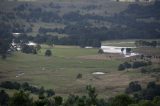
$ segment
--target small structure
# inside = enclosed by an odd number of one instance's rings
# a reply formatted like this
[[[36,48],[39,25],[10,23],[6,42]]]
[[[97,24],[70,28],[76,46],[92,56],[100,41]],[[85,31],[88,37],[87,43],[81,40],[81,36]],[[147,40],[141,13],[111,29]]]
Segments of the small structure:
[[[37,44],[33,42],[29,41],[30,42],[25,45],[32,46],[37,46]]]
[[[125,58],[126,57],[129,57],[139,55],[138,53],[132,53],[131,50],[128,54],[127,50],[128,48],[132,49],[137,47],[124,47],[110,46],[101,46],[101,50],[102,49],[104,53],[114,53],[123,54]]]
[[[87,46],[84,48],[89,49],[94,48],[90,46]]]
[[[11,45],[12,48],[17,51],[21,51],[22,49],[21,44],[20,43],[16,43],[13,41]],[[26,45],[36,47],[38,45],[36,43],[29,41],[30,42],[26,43]]]

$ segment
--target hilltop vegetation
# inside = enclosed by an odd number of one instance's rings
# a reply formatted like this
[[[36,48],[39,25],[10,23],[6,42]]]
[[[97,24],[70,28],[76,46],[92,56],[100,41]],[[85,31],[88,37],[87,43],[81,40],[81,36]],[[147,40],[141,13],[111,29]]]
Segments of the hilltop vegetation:
[[[160,29],[159,26],[160,11],[159,7],[160,4],[158,0],[154,3],[145,4],[137,3],[122,3],[111,1],[105,1],[101,0],[103,1],[95,2],[88,1],[84,2],[80,1],[66,2],[64,1],[60,2],[56,1],[56,2],[47,1],[39,2],[41,1],[29,2],[3,2],[0,7],[2,8],[0,12],[1,16],[0,18],[3,23],[9,23],[11,32],[22,33],[30,37],[25,39],[34,41],[38,43],[43,43],[50,42],[55,44],[72,45],[78,45],[82,47],[87,46],[95,46],[99,47],[101,41],[112,39],[146,38],[159,38]]]

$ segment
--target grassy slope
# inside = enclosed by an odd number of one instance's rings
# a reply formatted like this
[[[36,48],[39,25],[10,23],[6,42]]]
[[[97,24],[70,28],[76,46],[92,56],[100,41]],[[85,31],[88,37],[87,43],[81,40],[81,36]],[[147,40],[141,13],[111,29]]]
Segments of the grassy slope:
[[[0,60],[0,81],[10,80],[11,81],[25,82],[26,81],[36,86],[43,86],[46,88],[50,88],[55,89],[56,93],[61,95],[65,95],[71,93],[83,94],[86,85],[91,84],[96,87],[101,96],[105,96],[112,95],[122,92],[129,82],[133,80],[138,80],[144,83],[150,80],[153,80],[147,75],[143,75],[136,71],[125,71],[121,72],[117,71],[117,69],[118,65],[123,61],[114,59],[110,60],[89,60],[77,58],[77,56],[82,56],[93,55],[97,54],[97,49],[84,49],[72,46],[56,46],[53,48],[51,48],[53,52],[53,56],[49,57],[45,57],[44,55],[44,51],[49,47],[45,46],[42,46],[43,48],[39,54],[37,55],[26,54],[20,53],[18,52],[13,54],[13,56],[4,61]],[[96,72],[94,71],[99,71],[106,72],[106,74],[104,75],[92,75],[92,72]],[[80,73],[83,75],[83,79],[76,79],[76,75]],[[16,77],[18,73],[24,73],[24,75],[17,77]]]

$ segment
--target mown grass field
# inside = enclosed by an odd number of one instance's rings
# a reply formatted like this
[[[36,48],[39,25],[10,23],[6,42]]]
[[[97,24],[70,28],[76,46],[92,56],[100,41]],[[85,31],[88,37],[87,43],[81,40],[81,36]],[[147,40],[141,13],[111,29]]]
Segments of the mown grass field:
[[[123,57],[122,59],[116,59],[114,58],[109,60],[107,59],[97,60],[91,59],[79,58],[79,56],[81,56],[98,55],[97,51],[99,50],[95,48],[91,49],[80,48],[75,46],[59,46],[49,47],[45,45],[42,45],[42,48],[40,52],[36,55],[30,54],[26,54],[19,52],[15,52],[12,56],[7,58],[7,60],[0,60],[0,82],[5,81],[16,81],[21,83],[24,82],[28,82],[34,86],[38,86],[39,87],[43,86],[45,88],[50,88],[55,90],[56,94],[65,96],[71,93],[78,94],[84,94],[86,85],[91,85],[95,86],[100,96],[106,97],[114,95],[118,93],[122,93],[130,81],[134,81],[135,80],[139,81],[144,84],[153,79],[151,76],[142,74],[138,71],[129,70],[125,71],[118,71],[117,69],[119,64],[123,62],[124,61]],[[43,55],[46,49],[51,49],[53,54],[51,57],[47,57]],[[94,72],[103,72],[107,73],[103,75],[95,75],[91,74]],[[82,74],[82,78],[78,79],[76,78],[79,73]]]

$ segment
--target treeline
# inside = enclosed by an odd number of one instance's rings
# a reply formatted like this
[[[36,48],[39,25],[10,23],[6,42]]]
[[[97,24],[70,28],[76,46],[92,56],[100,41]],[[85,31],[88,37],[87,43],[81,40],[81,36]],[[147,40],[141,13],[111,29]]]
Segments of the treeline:
[[[125,62],[121,64],[118,66],[118,70],[121,71],[127,69],[133,68],[133,69],[147,66],[152,65],[152,62],[150,61],[135,61],[133,62]]]
[[[10,97],[7,93],[3,90],[0,91],[0,105],[5,106],[159,106],[160,104],[160,85],[158,85],[154,82],[149,82],[146,89],[142,89],[141,85],[136,82],[131,82],[126,90],[127,91],[126,93],[128,94],[124,94],[118,95],[107,100],[99,98],[95,88],[91,86],[87,86],[86,89],[87,93],[86,94],[81,96],[75,95],[69,95],[65,100],[63,97],[55,95],[49,98],[47,97],[42,93],[38,96],[40,98],[35,100],[34,99],[30,97],[29,93],[27,93],[21,90],[21,91],[14,93],[14,95]],[[129,96],[128,93],[133,95],[134,96]]]
[[[126,89],[125,92],[128,94],[132,94],[136,100],[152,100],[155,98],[153,97],[160,96],[160,85],[159,85],[154,82],[150,82],[148,83],[146,88],[143,89],[140,84],[136,81],[129,83],[129,85]]]
[[[90,37],[86,37],[88,38],[81,36],[66,36],[62,37],[54,36],[44,33],[42,34],[38,34],[38,35],[34,37],[30,36],[25,35],[27,34],[22,34],[16,37],[14,37],[14,42],[16,43],[23,44],[21,43],[26,43],[30,41],[32,41],[38,44],[46,44],[52,46],[53,44],[60,45],[77,45],[81,47],[89,46],[96,47],[100,47],[101,45],[101,41],[98,39],[94,38],[90,39]]]
[[[10,89],[14,90],[12,89],[18,90],[29,91],[30,93],[37,94],[42,94],[42,93],[47,95],[47,97],[50,97],[56,94],[55,93],[52,89],[45,90],[43,87],[40,88],[33,86],[26,82],[25,82],[21,84],[17,82],[5,81],[6,82],[2,82],[0,85],[1,88]]]

